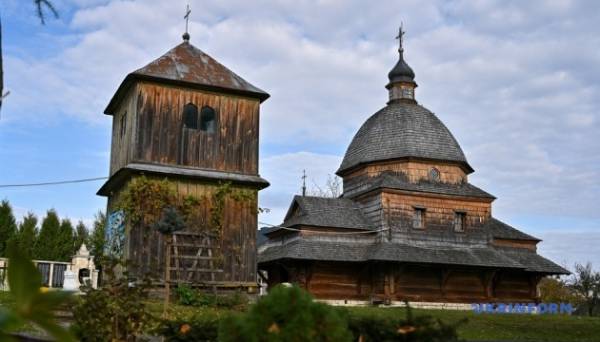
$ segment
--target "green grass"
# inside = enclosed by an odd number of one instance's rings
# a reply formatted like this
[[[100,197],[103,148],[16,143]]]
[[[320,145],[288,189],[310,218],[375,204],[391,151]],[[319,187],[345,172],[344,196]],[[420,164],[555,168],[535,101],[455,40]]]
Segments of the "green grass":
[[[439,319],[446,323],[454,323],[466,318],[467,322],[461,325],[458,329],[459,336],[464,340],[491,341],[532,341],[575,342],[600,341],[600,317],[591,317],[556,315],[542,315],[512,314],[508,315],[488,314],[476,314],[469,311],[412,309],[415,315],[429,315]],[[222,316],[233,312],[228,310],[213,308],[184,306],[171,303],[169,311],[169,318],[190,318],[197,315],[215,315]],[[406,317],[406,308],[350,307],[338,309],[348,311],[349,315],[356,316],[366,315],[387,318],[402,319]],[[158,317],[162,314],[162,302],[153,302],[148,304],[149,309]]]
[[[461,338],[468,340],[534,341],[580,342],[593,341],[600,341],[600,317],[591,317],[556,315],[519,315],[477,314],[467,311],[413,309],[415,315],[430,315],[447,323],[452,323],[467,318],[467,322],[459,327],[458,331]],[[233,312],[229,310],[216,308],[183,306],[176,304],[171,304],[167,316],[172,319],[188,319],[197,315],[223,316]],[[355,316],[365,315],[386,318],[402,319],[406,317],[406,308],[349,307],[340,309],[347,310],[350,315]],[[147,302],[149,311],[157,317],[161,317],[164,303],[157,301]],[[0,306],[10,306],[12,302],[9,293],[0,291]],[[31,331],[33,327],[26,327],[24,331]]]
[[[430,315],[447,323],[457,322],[467,317],[467,322],[458,328],[459,337],[468,340],[494,340],[517,341],[555,341],[564,342],[575,341],[579,342],[590,341],[600,341],[600,317],[589,317],[558,315],[546,315],[508,314],[504,315],[492,314],[478,314],[466,311],[446,310],[435,310],[413,309],[414,315]],[[400,308],[353,307],[347,309],[351,315],[365,315],[392,318],[404,318],[406,314],[406,309]]]

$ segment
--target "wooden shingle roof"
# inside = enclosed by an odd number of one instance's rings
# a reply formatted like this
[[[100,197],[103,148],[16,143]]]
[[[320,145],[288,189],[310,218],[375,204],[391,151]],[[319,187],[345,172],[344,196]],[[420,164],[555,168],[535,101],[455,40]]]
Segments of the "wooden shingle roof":
[[[136,80],[145,80],[189,87],[237,94],[257,98],[263,101],[270,97],[266,92],[251,84],[204,52],[189,43],[184,41],[160,57],[141,68],[127,75],[105,110],[105,114],[112,114],[127,90]]]
[[[392,102],[369,118],[362,126],[354,137],[347,150],[337,174],[341,175],[354,167],[371,162],[408,158],[454,162],[460,164],[468,174],[473,171],[456,139],[442,122],[431,112],[425,108],[415,103],[405,102]]]

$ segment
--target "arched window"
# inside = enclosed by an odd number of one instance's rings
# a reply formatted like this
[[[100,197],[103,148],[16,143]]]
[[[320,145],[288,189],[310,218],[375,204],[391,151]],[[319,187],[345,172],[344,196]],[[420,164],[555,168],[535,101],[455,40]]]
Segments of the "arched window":
[[[203,106],[200,112],[200,129],[209,133],[214,133],[216,128],[216,114],[215,110],[211,107],[207,106]]]
[[[198,128],[198,107],[191,103],[189,103],[184,106],[183,113],[183,120],[184,126],[185,128],[196,129]]]

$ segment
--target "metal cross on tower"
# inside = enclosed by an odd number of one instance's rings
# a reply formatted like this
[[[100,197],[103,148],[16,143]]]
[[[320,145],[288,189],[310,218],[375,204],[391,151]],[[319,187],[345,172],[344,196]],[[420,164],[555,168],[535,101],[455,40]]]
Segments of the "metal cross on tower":
[[[191,13],[191,10],[188,2],[186,9],[186,13],[184,17],[185,21],[186,21],[185,32],[183,35],[183,39],[186,41],[189,41],[190,37],[188,30],[189,21],[189,17]]]

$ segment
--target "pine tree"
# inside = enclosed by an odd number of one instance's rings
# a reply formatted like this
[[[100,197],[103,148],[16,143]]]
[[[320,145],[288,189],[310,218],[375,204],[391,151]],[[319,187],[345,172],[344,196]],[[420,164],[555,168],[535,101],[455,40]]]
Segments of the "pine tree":
[[[43,220],[37,242],[35,255],[36,259],[45,260],[57,261],[59,256],[59,252],[57,249],[57,243],[60,230],[60,223],[59,218],[55,210],[53,209],[47,211],[47,213]]]
[[[85,225],[82,221],[79,221],[75,229],[75,234],[74,251],[76,253],[84,242],[88,246],[89,234],[89,233],[86,226]]]
[[[94,257],[99,258],[103,253],[104,249],[106,245],[106,216],[103,212],[99,211],[95,216],[92,233],[89,238],[89,246],[90,252]]]
[[[10,241],[14,240],[17,231],[17,227],[16,220],[12,212],[12,208],[7,200],[3,200],[0,205],[0,256],[6,256],[6,248]]]
[[[19,225],[19,229],[16,240],[19,249],[23,254],[29,258],[33,258],[35,255],[35,246],[37,242],[38,229],[37,228],[38,219],[34,214],[30,212],[24,217],[22,222]]]
[[[57,238],[56,244],[58,253],[57,261],[69,261],[72,259],[74,252],[73,254],[74,237],[75,239],[73,225],[69,219],[63,219],[60,225],[59,230],[59,234]]]

